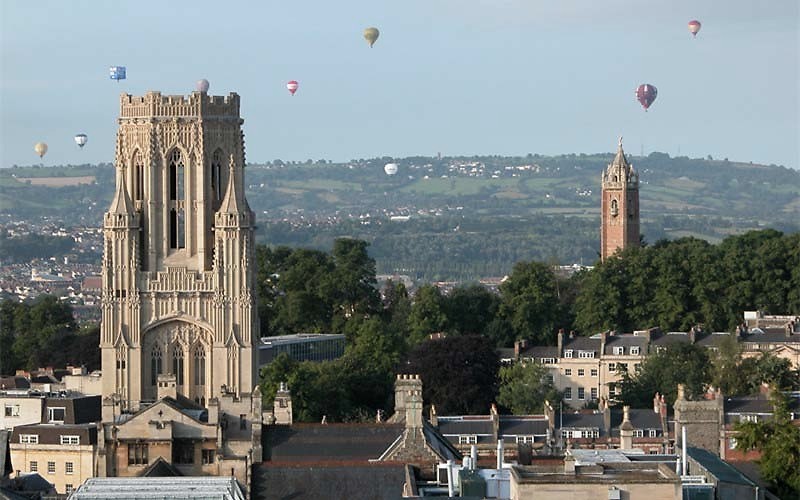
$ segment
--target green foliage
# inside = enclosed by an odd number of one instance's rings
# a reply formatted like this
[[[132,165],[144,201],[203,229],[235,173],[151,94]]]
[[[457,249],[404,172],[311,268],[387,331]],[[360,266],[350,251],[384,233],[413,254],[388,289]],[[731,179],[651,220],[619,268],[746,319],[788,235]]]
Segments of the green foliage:
[[[536,344],[547,344],[552,343],[556,329],[560,306],[556,284],[556,278],[553,272],[547,265],[536,262],[519,262],[514,267],[513,271],[508,280],[502,283],[500,287],[502,301],[500,307],[500,314],[507,319],[513,330],[516,338],[532,339]]]
[[[762,477],[772,483],[777,494],[782,498],[798,498],[800,494],[800,429],[793,424],[788,409],[787,397],[778,391],[773,391],[773,401],[775,412],[771,420],[766,421],[737,423],[734,427],[738,447],[744,450],[759,450],[761,454],[758,464]]]
[[[706,385],[710,379],[709,374],[709,359],[706,349],[696,344],[675,342],[668,345],[663,351],[651,354],[645,358],[640,367],[638,373],[626,373],[621,383],[622,387],[622,400],[624,404],[637,408],[649,407],[656,392],[664,395],[669,405],[675,402],[678,384],[684,384],[687,397],[694,397],[702,394]]]
[[[800,234],[785,235],[773,230],[762,230],[727,238],[719,245],[711,245],[704,241],[691,238],[660,242],[645,248],[632,248],[599,264],[591,271],[582,274],[575,305],[575,323],[579,331],[588,333],[610,329],[628,331],[654,326],[667,330],[687,331],[692,325],[701,324],[711,331],[732,331],[741,321],[742,310],[760,309],[776,315],[800,309],[800,273],[797,269],[800,258]]]
[[[0,232],[0,260],[12,263],[25,263],[37,258],[48,258],[54,256],[59,256],[68,253],[73,249],[75,242],[72,237],[66,236],[54,236],[35,234],[30,234],[12,237]]]
[[[543,406],[545,401],[556,407],[561,400],[562,396],[555,388],[549,374],[549,370],[543,365],[536,363],[517,363],[501,367],[499,371],[499,393],[497,399],[498,403],[510,409],[514,415],[523,415],[543,412]]]
[[[12,374],[18,369],[35,369],[43,366],[86,365],[90,370],[99,368],[99,329],[95,327],[82,332],[76,326],[70,306],[53,296],[44,295],[29,303],[18,303],[8,300],[0,302],[0,374]]]
[[[731,335],[718,345],[718,350],[711,355],[712,365],[711,373],[712,379],[712,384],[719,388],[725,396],[746,396],[758,392],[760,386],[764,384],[786,390],[795,390],[800,389],[800,375],[796,370],[792,370],[791,362],[787,359],[779,358],[768,352],[761,353],[756,357],[749,357],[743,358],[741,347],[734,336]]]
[[[414,298],[413,307],[409,316],[410,345],[416,345],[425,340],[430,334],[434,333],[443,332],[447,324],[447,316],[445,312],[444,298],[438,288],[432,285],[423,285],[418,290]]]
[[[408,373],[419,374],[423,382],[423,396],[425,401],[435,405],[440,414],[485,414],[495,397],[497,386],[497,375],[499,367],[499,359],[491,341],[487,337],[470,335],[425,341],[414,348],[409,354],[403,370]]]

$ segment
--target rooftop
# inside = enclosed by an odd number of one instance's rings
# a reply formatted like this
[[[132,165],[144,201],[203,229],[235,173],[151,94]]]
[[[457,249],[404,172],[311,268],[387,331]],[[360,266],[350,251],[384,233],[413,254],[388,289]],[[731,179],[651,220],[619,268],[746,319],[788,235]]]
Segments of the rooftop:
[[[148,499],[170,500],[175,499],[234,500],[244,500],[245,498],[241,488],[234,478],[228,477],[200,476],[196,477],[176,477],[160,478],[156,477],[100,478],[91,478],[87,480],[70,496],[70,500],[107,499],[125,500]]]

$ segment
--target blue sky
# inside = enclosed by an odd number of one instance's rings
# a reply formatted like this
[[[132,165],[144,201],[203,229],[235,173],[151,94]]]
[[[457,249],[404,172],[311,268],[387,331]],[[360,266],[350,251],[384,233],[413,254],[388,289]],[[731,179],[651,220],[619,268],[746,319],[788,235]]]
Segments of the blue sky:
[[[214,95],[241,94],[248,161],[327,159],[337,161],[378,156],[559,153],[613,151],[621,134],[630,153],[661,151],[674,155],[707,156],[800,168],[799,20],[797,0],[571,0],[233,1],[0,1],[2,59],[0,69],[0,166],[38,163],[32,144],[41,140],[50,144],[44,165],[112,161],[119,94],[159,90],[166,94],[190,93],[199,78],[208,78]],[[651,83],[659,89],[658,98],[646,114],[633,97],[638,83]],[[129,79],[118,84],[107,78],[109,65],[127,65]],[[370,50],[360,33],[371,24],[381,29],[380,40]],[[696,40],[688,33],[686,23],[695,17],[704,24]],[[82,131],[90,136],[85,149],[79,150],[71,138]],[[284,85],[291,78],[301,82],[297,95],[291,98]]]

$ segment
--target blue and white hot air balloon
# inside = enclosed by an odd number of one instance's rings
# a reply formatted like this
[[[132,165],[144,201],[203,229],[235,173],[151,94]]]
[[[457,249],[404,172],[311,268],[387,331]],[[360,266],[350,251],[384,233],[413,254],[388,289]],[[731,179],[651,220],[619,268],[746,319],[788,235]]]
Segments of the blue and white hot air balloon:
[[[110,79],[119,81],[125,79],[126,79],[126,66],[111,66],[109,69]]]

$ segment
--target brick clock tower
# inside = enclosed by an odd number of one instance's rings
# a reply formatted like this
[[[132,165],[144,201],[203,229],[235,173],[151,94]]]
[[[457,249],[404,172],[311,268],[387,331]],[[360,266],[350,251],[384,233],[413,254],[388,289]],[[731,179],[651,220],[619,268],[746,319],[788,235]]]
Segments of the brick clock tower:
[[[617,251],[640,245],[639,208],[639,181],[638,174],[627,160],[622,145],[622,138],[620,138],[617,153],[612,162],[603,173],[601,179],[602,186],[601,199],[601,260],[605,261]]]

